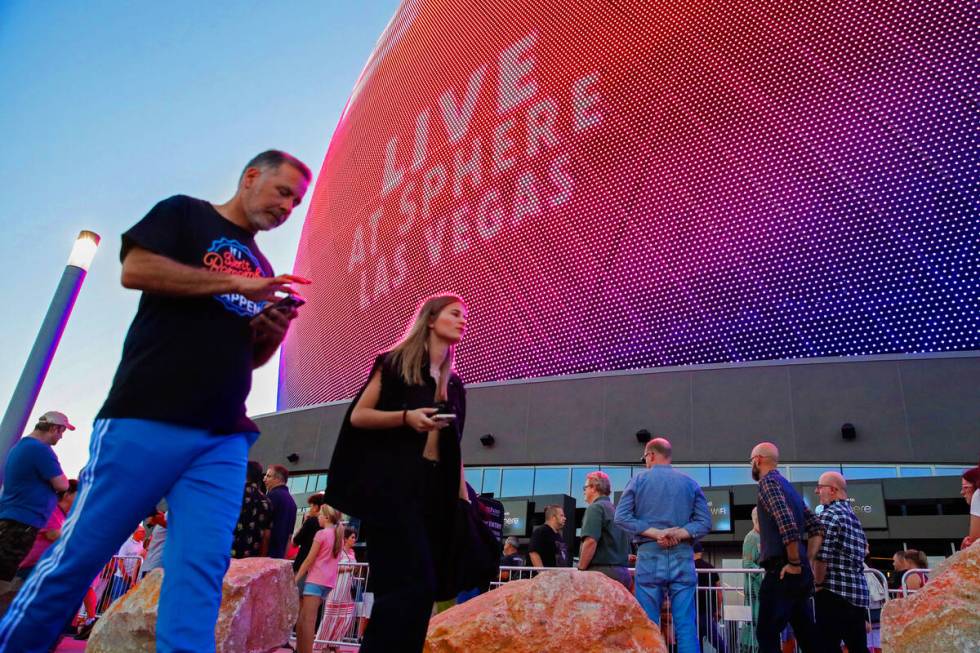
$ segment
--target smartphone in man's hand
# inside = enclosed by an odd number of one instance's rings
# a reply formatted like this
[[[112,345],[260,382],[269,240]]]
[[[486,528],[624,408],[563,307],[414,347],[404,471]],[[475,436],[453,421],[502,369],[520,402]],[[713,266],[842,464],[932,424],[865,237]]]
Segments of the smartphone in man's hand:
[[[278,310],[285,312],[291,309],[297,309],[305,304],[305,300],[300,297],[292,295],[287,295],[280,299],[274,304],[265,310]]]

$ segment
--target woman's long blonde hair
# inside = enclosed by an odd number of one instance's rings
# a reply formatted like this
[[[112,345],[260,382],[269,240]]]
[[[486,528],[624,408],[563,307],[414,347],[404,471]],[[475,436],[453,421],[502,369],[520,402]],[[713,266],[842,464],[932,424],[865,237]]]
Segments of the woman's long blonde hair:
[[[410,385],[423,385],[423,360],[428,348],[429,324],[448,306],[454,303],[465,303],[459,296],[451,294],[440,294],[426,299],[419,309],[413,322],[403,338],[392,348],[393,362],[397,367],[403,380]],[[435,399],[437,401],[445,401],[448,395],[447,390],[448,381],[454,369],[454,346],[450,345],[445,359],[441,364]]]
[[[327,522],[334,525],[335,535],[332,550],[331,557],[338,557],[343,547],[345,531],[345,527],[342,521],[342,513],[331,506],[323,504],[320,509],[319,515],[324,517]]]

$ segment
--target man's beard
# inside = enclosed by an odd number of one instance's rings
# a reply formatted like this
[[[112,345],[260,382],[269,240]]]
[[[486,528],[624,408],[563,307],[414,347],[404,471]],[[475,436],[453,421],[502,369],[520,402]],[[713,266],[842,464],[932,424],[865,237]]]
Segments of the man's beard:
[[[752,475],[753,480],[758,482],[760,479],[760,471],[757,465],[753,464],[751,472],[751,477]]]
[[[257,212],[247,215],[249,223],[257,231],[270,231],[278,227],[281,223],[280,219],[266,212]]]

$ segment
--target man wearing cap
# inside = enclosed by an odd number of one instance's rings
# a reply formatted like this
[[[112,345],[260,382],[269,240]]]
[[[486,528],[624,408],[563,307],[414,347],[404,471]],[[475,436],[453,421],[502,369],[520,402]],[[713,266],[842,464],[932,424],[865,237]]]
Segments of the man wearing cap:
[[[0,501],[0,594],[7,593],[19,565],[31,549],[38,531],[46,524],[57,502],[57,493],[68,489],[69,483],[52,448],[62,437],[66,430],[76,430],[63,413],[50,411],[40,417],[32,432],[23,438],[12,448],[6,461],[4,483]]]

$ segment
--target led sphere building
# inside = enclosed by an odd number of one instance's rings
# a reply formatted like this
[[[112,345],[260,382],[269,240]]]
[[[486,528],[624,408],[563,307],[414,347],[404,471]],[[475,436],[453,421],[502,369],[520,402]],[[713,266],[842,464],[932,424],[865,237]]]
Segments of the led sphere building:
[[[740,539],[753,496],[746,462],[752,445],[765,438],[780,445],[791,481],[810,482],[828,468],[880,484],[889,539],[916,539],[923,515],[937,518],[928,537],[952,539],[958,531],[957,475],[980,455],[980,327],[977,308],[978,254],[975,45],[971,40],[969,2],[837,3],[566,2],[405,0],[381,37],[350,96],[317,179],[294,270],[313,279],[306,305],[285,342],[280,369],[279,412],[259,419],[264,434],[252,454],[264,462],[281,462],[296,453],[297,493],[323,486],[340,421],[374,357],[399,338],[422,297],[447,289],[466,297],[471,321],[456,364],[470,391],[463,454],[475,488],[501,496],[578,495],[583,474],[601,464],[619,490],[639,466],[641,429],[672,439],[676,460],[706,486],[734,488],[734,539]]]

